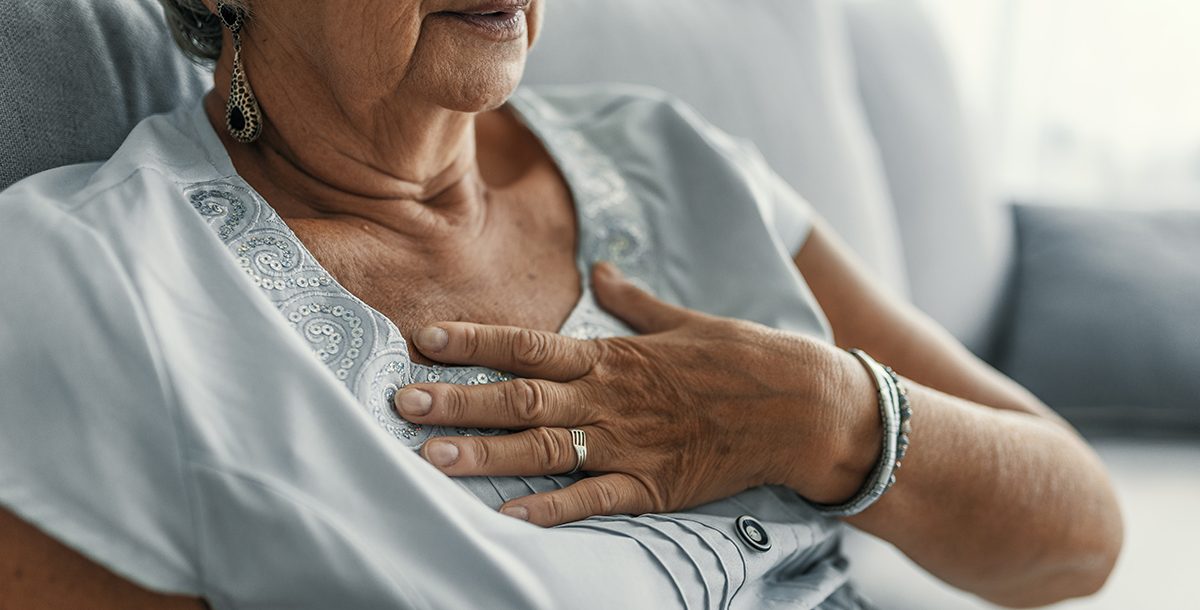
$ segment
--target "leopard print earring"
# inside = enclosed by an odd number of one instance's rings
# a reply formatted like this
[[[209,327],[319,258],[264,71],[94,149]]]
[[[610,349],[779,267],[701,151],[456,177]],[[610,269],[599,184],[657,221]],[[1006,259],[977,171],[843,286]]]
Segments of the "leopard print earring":
[[[231,136],[239,142],[250,144],[257,140],[261,134],[263,121],[261,109],[248,81],[241,55],[241,32],[245,24],[245,10],[225,2],[217,2],[217,12],[225,27],[229,29],[234,43],[234,53],[230,92],[226,106],[226,126]]]

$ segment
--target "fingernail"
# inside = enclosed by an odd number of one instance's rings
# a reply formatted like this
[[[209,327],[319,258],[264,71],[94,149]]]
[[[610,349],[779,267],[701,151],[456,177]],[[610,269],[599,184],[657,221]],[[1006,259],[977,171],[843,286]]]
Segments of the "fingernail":
[[[426,327],[417,332],[416,341],[420,350],[428,352],[436,352],[441,350],[448,344],[448,335],[446,331],[439,327]]]
[[[528,521],[529,517],[529,513],[527,508],[520,506],[512,506],[510,507],[505,507],[501,509],[501,513],[510,517],[524,521]]]
[[[405,388],[398,393],[396,400],[397,406],[402,415],[415,416],[420,416],[428,414],[431,410],[432,404],[432,398],[429,393],[419,389],[411,388]]]
[[[426,452],[428,461],[437,466],[443,467],[452,465],[459,458],[459,449],[455,444],[447,442],[438,442],[430,445]]]

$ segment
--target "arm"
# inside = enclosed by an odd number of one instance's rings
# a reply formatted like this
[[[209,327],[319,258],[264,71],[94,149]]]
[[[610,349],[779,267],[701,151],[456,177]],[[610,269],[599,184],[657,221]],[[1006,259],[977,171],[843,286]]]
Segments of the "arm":
[[[202,601],[192,598],[162,595],[142,588],[122,578],[55,540],[0,507],[0,608],[90,608],[96,610],[202,610],[207,607]]]
[[[481,364],[531,378],[472,388],[442,384],[411,385],[398,395],[398,409],[412,422],[527,429],[516,434],[491,438],[437,439],[425,444],[424,456],[451,476],[565,473],[575,465],[568,427],[584,428],[590,440],[586,470],[597,474],[562,490],[513,500],[503,508],[544,526],[597,514],[665,512],[698,505],[763,484],[785,485],[813,502],[838,503],[859,489],[878,456],[880,425],[873,382],[851,355],[824,342],[751,323],[715,317],[665,304],[625,281],[611,266],[601,265],[592,276],[598,301],[642,335],[583,342],[530,330],[447,322],[417,334],[415,343],[427,356],[445,362]],[[1034,400],[970,358],[928,322],[874,292],[848,256],[832,253],[818,229],[800,264],[821,266],[817,287],[828,309],[847,308],[834,317],[843,338],[863,339],[884,363],[905,352],[909,359],[896,362],[902,372],[919,370],[910,393],[917,412],[910,453],[895,489],[851,522],[892,542],[940,578],[992,600],[1011,605],[1039,605],[1096,591],[1110,572],[1121,543],[1120,519],[1112,491],[1097,460],[1075,433]],[[921,385],[922,380],[1010,408],[992,408]],[[423,410],[408,409],[419,391],[430,395]],[[856,320],[871,320],[854,338]]]
[[[853,525],[891,542],[920,565],[950,583],[1002,604],[1016,606],[1038,605],[1099,590],[1111,571],[1122,544],[1122,524],[1114,493],[1096,456],[1070,427],[1031,394],[974,357],[941,328],[912,307],[879,291],[832,232],[819,223],[794,260],[830,321],[838,347],[860,347],[907,377],[912,402],[917,410],[912,447],[897,478],[901,481],[870,510],[849,520]],[[858,387],[845,387],[846,401],[871,393],[870,383],[863,374]],[[866,438],[878,437],[878,417],[865,419]],[[857,446],[870,446],[871,441],[852,441]]]

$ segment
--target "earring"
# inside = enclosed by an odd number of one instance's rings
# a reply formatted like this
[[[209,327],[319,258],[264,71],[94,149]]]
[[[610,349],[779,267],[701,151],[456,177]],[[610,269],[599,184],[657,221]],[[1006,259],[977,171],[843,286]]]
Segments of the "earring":
[[[217,15],[230,31],[234,45],[233,68],[231,78],[231,88],[226,107],[226,127],[233,138],[242,143],[253,143],[261,134],[263,121],[261,109],[249,83],[241,56],[241,31],[245,22],[245,14],[243,10],[226,2],[217,2]]]

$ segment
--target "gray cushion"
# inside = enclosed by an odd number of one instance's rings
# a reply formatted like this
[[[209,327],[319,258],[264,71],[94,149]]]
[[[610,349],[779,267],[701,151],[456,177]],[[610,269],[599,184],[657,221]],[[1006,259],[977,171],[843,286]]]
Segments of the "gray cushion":
[[[1011,219],[1007,209],[988,194],[975,151],[979,145],[971,134],[946,50],[919,0],[850,0],[847,4],[847,18],[864,108],[880,152],[891,196],[896,208],[913,302],[977,352],[989,358],[994,318],[1003,289],[1011,250]]]
[[[850,50],[839,0],[758,0],[754,2],[667,0],[550,0],[542,39],[532,53],[526,75],[526,83],[632,82],[665,89],[696,107],[705,118],[733,135],[753,140],[773,168],[814,205],[879,276],[899,293],[907,293],[896,222],[875,148],[859,100]]]
[[[1000,367],[1087,432],[1127,434],[1200,434],[1200,427],[1200,290],[1200,209],[1144,212],[1017,206],[1018,255],[1008,343]]]
[[[187,61],[172,43],[158,4],[153,0],[6,0],[0,14],[0,189],[42,170],[78,162],[107,159],[135,125],[147,115],[172,109],[183,99],[195,99],[212,81],[205,70]]]

